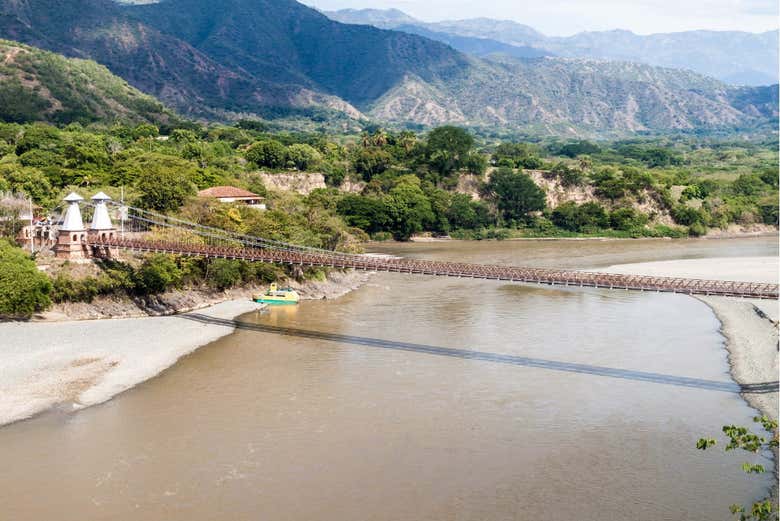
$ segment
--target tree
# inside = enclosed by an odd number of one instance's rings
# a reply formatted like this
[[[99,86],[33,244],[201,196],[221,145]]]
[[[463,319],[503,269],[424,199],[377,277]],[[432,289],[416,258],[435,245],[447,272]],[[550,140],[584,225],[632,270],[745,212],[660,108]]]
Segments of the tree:
[[[446,216],[451,228],[454,229],[474,229],[489,225],[489,213],[487,208],[482,202],[472,200],[471,196],[467,194],[455,193],[452,197],[450,206],[447,211]]]
[[[34,313],[46,309],[51,303],[49,295],[52,288],[49,278],[44,274],[38,271],[34,261],[19,248],[4,240],[0,239],[0,316],[10,318],[28,318]]]
[[[146,258],[139,268],[137,274],[137,282],[136,286],[143,292],[153,294],[165,292],[168,288],[179,286],[182,280],[182,273],[170,255],[160,254],[155,254]]]
[[[369,181],[374,177],[386,171],[392,163],[392,158],[389,153],[381,149],[373,147],[366,148],[364,147],[356,151],[353,161],[355,171],[361,175],[365,181]]]
[[[287,158],[288,164],[290,164],[299,170],[304,171],[315,168],[318,166],[322,158],[321,154],[314,148],[307,144],[291,144],[287,149]]]
[[[748,196],[760,195],[767,187],[766,185],[760,176],[752,174],[741,174],[733,184],[733,189],[736,194]]]
[[[216,259],[209,263],[207,270],[207,279],[209,284],[218,290],[223,291],[240,283],[242,279],[241,272],[241,264],[239,261],[227,259]]]
[[[399,177],[396,186],[390,190],[388,203],[393,222],[391,231],[397,240],[407,240],[415,233],[422,231],[425,223],[433,221],[435,217],[432,210],[430,202],[421,189],[419,178],[411,174]]]
[[[287,150],[281,143],[275,140],[270,140],[266,141],[260,141],[253,144],[247,149],[245,156],[247,160],[259,167],[264,167],[276,169],[285,167],[287,159]]]
[[[765,416],[757,416],[753,418],[754,423],[759,423],[767,431],[772,434],[772,438],[768,440],[763,436],[753,433],[747,427],[732,425],[726,425],[721,428],[729,441],[724,450],[729,451],[738,449],[755,454],[771,448],[777,449],[778,445],[777,431],[778,423]],[[737,515],[740,521],[766,521],[778,519],[777,505],[773,505],[770,499],[754,502],[749,511],[743,505],[735,504],[731,505],[730,509],[732,514]],[[762,465],[746,462],[742,466],[743,471],[747,474],[761,474],[767,471]],[[716,440],[712,438],[701,438],[697,441],[696,448],[700,450],[706,450],[716,445]]]
[[[384,199],[375,197],[370,197],[351,194],[345,196],[337,203],[337,212],[344,217],[347,223],[351,226],[359,228],[369,233],[374,233],[380,231],[386,230],[391,223],[391,217],[389,214],[389,209]]]
[[[504,219],[508,221],[517,220],[525,220],[530,212],[543,210],[545,206],[545,193],[529,176],[523,173],[516,173],[507,168],[499,168],[492,175],[484,190],[486,196],[493,201]]]
[[[141,194],[137,203],[140,207],[154,210],[164,213],[178,210],[189,196],[194,195],[195,191],[193,183],[184,176],[174,171],[166,169],[146,170],[138,177],[137,188]]]
[[[648,216],[632,207],[621,207],[612,211],[610,215],[610,224],[612,228],[619,230],[630,230],[643,227],[648,222]]]
[[[428,136],[425,151],[425,158],[428,165],[442,176],[446,177],[459,170],[464,168],[474,145],[474,139],[465,129],[453,126],[443,126],[432,130]]]

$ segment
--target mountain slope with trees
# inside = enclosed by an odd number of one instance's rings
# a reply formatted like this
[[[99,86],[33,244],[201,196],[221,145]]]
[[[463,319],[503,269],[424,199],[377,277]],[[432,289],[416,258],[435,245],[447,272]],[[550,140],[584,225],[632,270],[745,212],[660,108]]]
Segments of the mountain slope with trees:
[[[85,124],[100,121],[123,121],[136,124],[141,123],[170,124],[177,119],[154,98],[131,87],[122,79],[112,74],[103,66],[89,60],[67,59],[60,55],[10,41],[0,40],[0,120],[11,122],[46,121],[64,124],[75,122]]]
[[[474,58],[425,37],[357,25],[340,24],[293,0],[228,0],[218,3],[201,0],[169,0],[147,5],[119,5],[110,0],[17,0],[0,4],[0,33],[66,55],[94,59],[141,90],[151,94],[184,115],[221,120],[238,119],[246,115],[274,118],[298,115],[322,122],[338,117],[362,118],[364,113],[380,120],[416,125],[437,125],[447,123],[570,134],[593,134],[680,130],[737,130],[760,127],[776,119],[777,110],[768,92],[748,88],[736,89],[692,73],[632,64],[549,58]]]

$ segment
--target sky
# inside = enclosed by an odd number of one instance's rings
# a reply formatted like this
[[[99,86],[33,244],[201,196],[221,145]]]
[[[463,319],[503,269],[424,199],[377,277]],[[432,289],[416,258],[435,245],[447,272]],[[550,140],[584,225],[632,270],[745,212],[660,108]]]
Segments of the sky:
[[[472,0],[301,0],[306,4],[324,10],[333,10],[347,8],[395,8],[424,21],[434,21],[482,17],[511,20],[528,25],[548,35],[563,36],[589,30],[627,29],[639,34],[645,34],[699,29],[759,32],[777,29],[780,6],[778,0],[493,0],[479,2]]]

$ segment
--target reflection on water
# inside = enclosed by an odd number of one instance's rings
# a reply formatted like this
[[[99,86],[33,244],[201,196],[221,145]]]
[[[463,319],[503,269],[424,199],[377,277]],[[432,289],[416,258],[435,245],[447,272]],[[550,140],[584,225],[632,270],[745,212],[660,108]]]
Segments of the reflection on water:
[[[186,358],[171,370],[106,404],[74,414],[53,413],[0,430],[0,502],[8,519],[325,519],[515,520],[520,519],[727,519],[729,504],[759,497],[772,477],[746,478],[740,469],[743,455],[695,451],[696,438],[718,432],[723,422],[749,423],[752,415],[731,382],[716,319],[702,302],[684,296],[532,287],[493,282],[384,274],[338,301],[314,301],[239,317],[240,330]],[[467,243],[382,247],[405,254],[496,263],[595,266],[690,255],[777,254],[776,244],[768,240],[699,243]]]

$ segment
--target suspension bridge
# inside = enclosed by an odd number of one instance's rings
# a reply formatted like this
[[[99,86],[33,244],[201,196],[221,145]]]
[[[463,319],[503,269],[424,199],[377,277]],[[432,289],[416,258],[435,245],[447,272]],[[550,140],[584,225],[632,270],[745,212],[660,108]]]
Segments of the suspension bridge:
[[[721,296],[766,299],[778,299],[778,284],[618,274],[562,269],[479,264],[378,256],[367,254],[352,254],[302,246],[249,235],[244,235],[134,207],[118,205],[108,200],[98,200],[94,215],[102,215],[106,203],[116,209],[121,225],[121,230],[96,229],[93,233],[73,235],[73,239],[90,255],[101,256],[116,250],[162,253],[209,258],[219,258],[310,267],[323,267],[434,276],[481,279],[556,286],[601,288],[605,289]],[[93,227],[95,221],[105,221],[107,217],[93,218]]]

